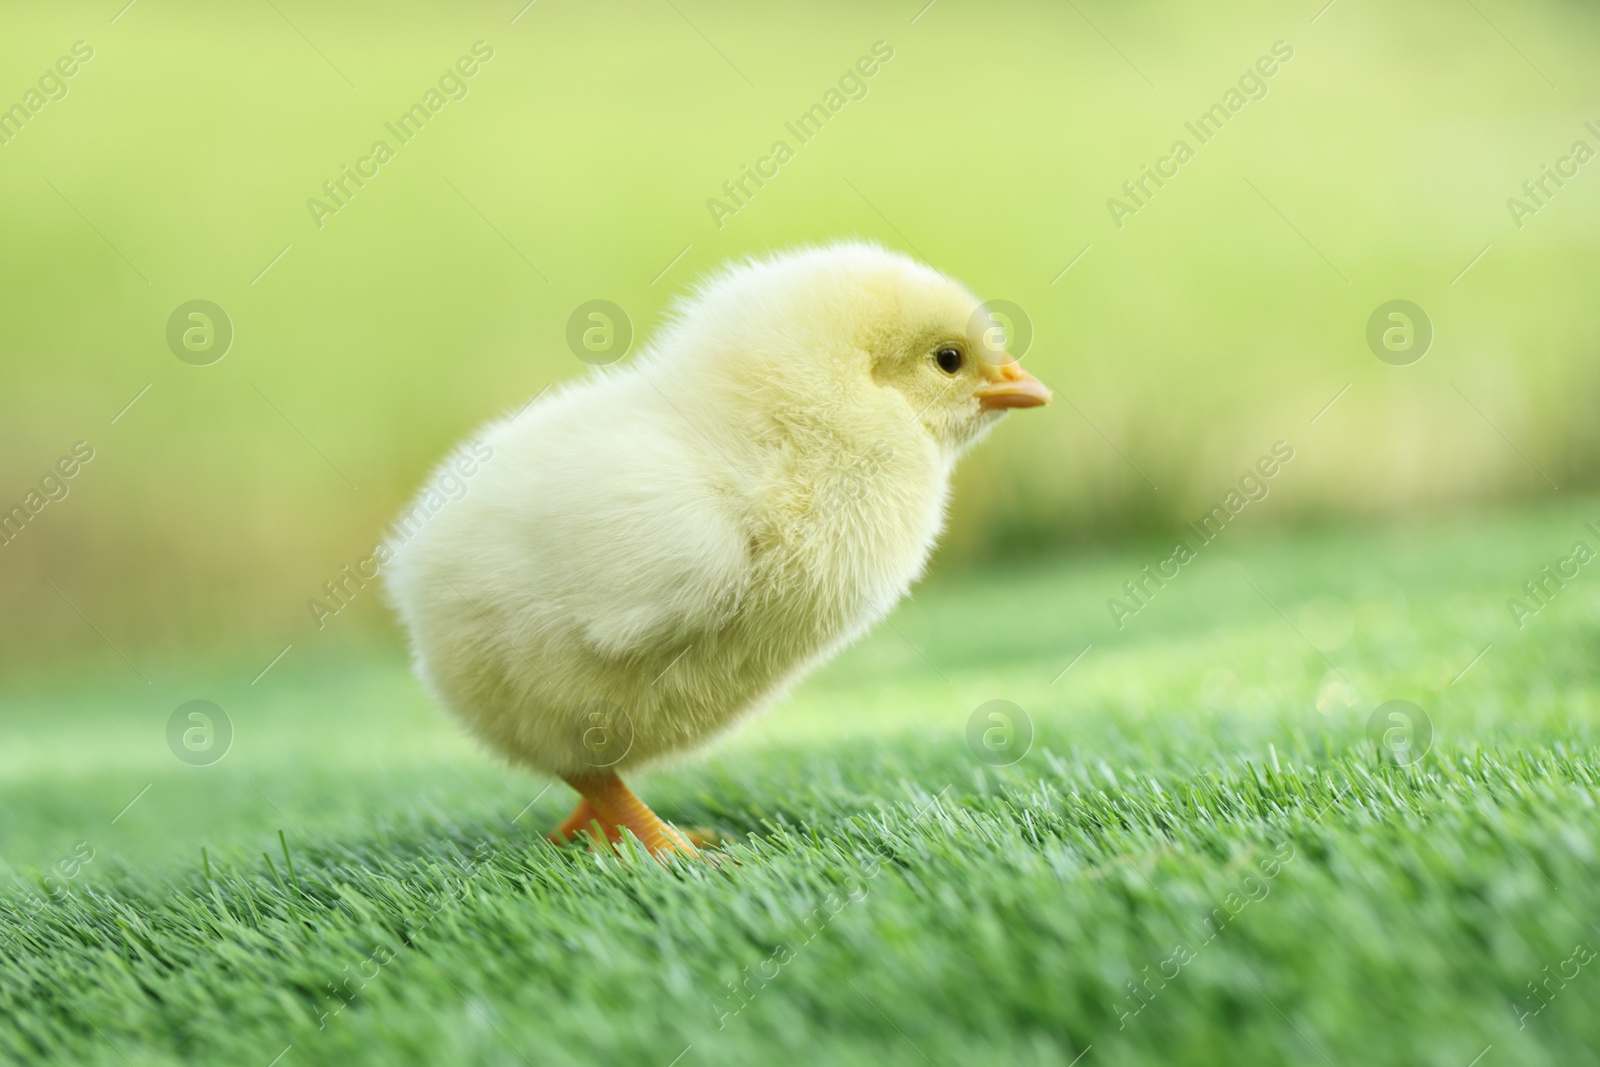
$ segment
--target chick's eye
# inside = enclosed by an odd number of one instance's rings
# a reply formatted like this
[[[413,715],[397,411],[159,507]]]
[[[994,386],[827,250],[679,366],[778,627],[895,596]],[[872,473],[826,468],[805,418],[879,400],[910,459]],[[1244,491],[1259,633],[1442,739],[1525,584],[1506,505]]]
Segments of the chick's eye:
[[[963,356],[960,350],[952,347],[946,347],[938,350],[936,354],[936,362],[940,369],[947,374],[954,374],[961,369],[963,362]]]

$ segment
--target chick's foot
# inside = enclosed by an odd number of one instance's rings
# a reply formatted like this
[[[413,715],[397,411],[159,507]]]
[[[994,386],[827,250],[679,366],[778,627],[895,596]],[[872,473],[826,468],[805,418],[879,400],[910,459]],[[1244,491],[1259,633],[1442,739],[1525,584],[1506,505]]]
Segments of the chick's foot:
[[[698,858],[700,854],[690,837],[662,820],[612,772],[562,776],[583,798],[575,811],[550,836],[552,840],[565,842],[586,828],[593,836],[596,825],[602,829],[613,848],[621,839],[623,830],[632,833],[654,857],[661,860],[669,853],[678,853]]]
[[[595,838],[598,844],[601,839],[614,843],[621,841],[621,830],[616,826],[606,827],[592,804],[586,799],[580,799],[573,811],[563,822],[547,835],[547,839],[556,844],[565,844],[586,833]]]

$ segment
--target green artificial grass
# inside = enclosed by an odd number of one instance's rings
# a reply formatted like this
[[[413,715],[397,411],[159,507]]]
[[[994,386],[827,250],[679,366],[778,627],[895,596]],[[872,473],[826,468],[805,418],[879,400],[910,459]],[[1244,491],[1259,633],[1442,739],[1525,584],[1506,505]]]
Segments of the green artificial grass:
[[[668,818],[733,834],[720,865],[673,865],[542,843],[571,797],[479,754],[415,692],[395,651],[337,645],[297,650],[253,686],[257,664],[200,676],[146,663],[147,687],[119,662],[22,682],[11,700],[0,780],[0,846],[13,868],[0,902],[0,1060],[22,1063],[435,1064],[1107,1064],[1566,1065],[1600,1062],[1600,886],[1596,656],[1600,581],[1584,569],[1519,629],[1505,603],[1600,520],[1600,502],[1530,513],[1250,539],[1231,529],[1117,630],[1104,602],[1167,545],[937,581],[785,703],[709,756],[644,778],[640,791]],[[229,710],[234,750],[208,768],[178,763],[163,738],[170,709],[203,694]],[[966,737],[973,710],[997,698],[1016,703],[1034,733],[1028,752],[1008,767]],[[1391,699],[1413,701],[1432,729],[1425,753],[1387,746],[1371,714]]]

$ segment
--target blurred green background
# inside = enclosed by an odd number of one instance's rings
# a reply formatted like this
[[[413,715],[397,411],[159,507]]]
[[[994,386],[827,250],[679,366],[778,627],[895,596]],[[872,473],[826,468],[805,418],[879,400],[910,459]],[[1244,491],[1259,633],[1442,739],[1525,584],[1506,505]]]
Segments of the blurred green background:
[[[1275,440],[1291,441],[1297,457],[1240,521],[1251,526],[1540,500],[1595,484],[1599,463],[1600,162],[1586,165],[1519,229],[1505,202],[1600,124],[1599,9],[1579,4],[1131,4],[820,4],[758,9],[710,2],[363,5],[112,3],[7,6],[0,42],[0,108],[25,96],[79,40],[94,54],[1,149],[0,508],[10,509],[80,439],[95,456],[0,554],[0,654],[15,669],[69,654],[148,663],[205,646],[265,664],[283,646],[322,640],[305,605],[325,581],[362,556],[441,452],[480,422],[588,369],[564,345],[568,314],[593,297],[617,301],[646,340],[676,293],[728,257],[840,236],[862,235],[927,258],[980,292],[1024,307],[1036,332],[1027,363],[1065,402],[1007,424],[964,466],[939,569],[1134,535],[1160,542],[1212,505]],[[1294,57],[1137,215],[1116,226],[1106,201],[1157,160],[1279,40]],[[1363,336],[1374,307],[1400,297],[1424,307],[1437,334],[1425,359],[1399,368],[1375,359]],[[236,336],[220,363],[193,367],[174,357],[164,335],[174,308],[197,298],[225,308]],[[408,145],[384,130],[481,39],[494,55]],[[894,54],[809,144],[785,130],[881,40]],[[320,230],[305,202],[382,138],[396,155]],[[706,203],[781,138],[796,157],[719,228]],[[394,642],[380,596],[368,593],[328,625],[342,640]]]

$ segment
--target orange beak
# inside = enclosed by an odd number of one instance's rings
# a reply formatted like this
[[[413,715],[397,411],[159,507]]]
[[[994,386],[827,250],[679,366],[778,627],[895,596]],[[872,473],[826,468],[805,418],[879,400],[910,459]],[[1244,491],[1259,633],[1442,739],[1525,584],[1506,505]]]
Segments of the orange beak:
[[[974,392],[981,410],[995,410],[1041,406],[1052,402],[1052,394],[1044,384],[1027,372],[1007,353],[1000,364],[984,363],[987,378],[991,381]]]

